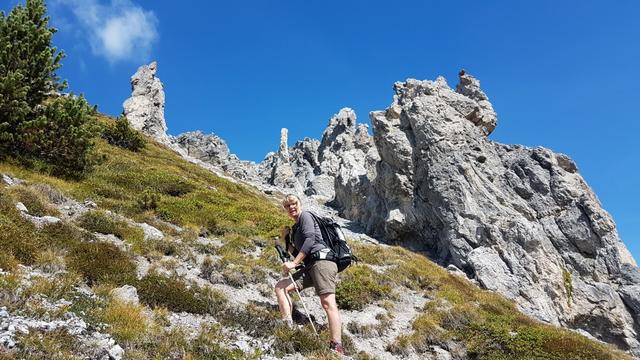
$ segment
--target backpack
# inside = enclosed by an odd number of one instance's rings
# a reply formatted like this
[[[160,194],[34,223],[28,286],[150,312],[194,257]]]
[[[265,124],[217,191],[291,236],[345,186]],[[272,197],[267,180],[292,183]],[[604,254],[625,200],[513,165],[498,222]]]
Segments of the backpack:
[[[324,244],[330,251],[319,250],[311,255],[313,260],[319,260],[324,259],[334,261],[337,265],[339,273],[358,260],[348,245],[345,237],[340,225],[335,222],[332,218],[326,217],[321,217],[311,212],[309,212],[319,226],[322,236],[322,241]]]

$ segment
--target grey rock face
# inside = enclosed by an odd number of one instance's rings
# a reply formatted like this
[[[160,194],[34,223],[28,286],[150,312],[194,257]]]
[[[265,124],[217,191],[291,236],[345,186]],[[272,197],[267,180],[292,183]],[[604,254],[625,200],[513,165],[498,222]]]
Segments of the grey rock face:
[[[254,163],[246,161],[241,161],[235,154],[231,153],[225,141],[219,137],[213,134],[206,135],[199,131],[182,133],[173,140],[174,144],[185,150],[187,155],[207,163],[211,164],[234,177],[243,180],[253,180],[257,179],[257,174]]]
[[[277,153],[268,153],[264,161],[258,167],[258,172],[260,177],[264,183],[275,186],[281,189],[285,192],[290,193],[301,194],[303,190],[302,186],[295,176],[290,157],[288,146],[288,130],[284,127],[281,132],[279,149]]]
[[[139,299],[138,294],[136,288],[130,285],[125,285],[121,287],[115,288],[111,291],[111,296],[121,302],[126,303],[137,305],[139,304]]]
[[[456,88],[456,92],[476,101],[478,105],[465,109],[466,111],[461,114],[476,125],[482,128],[483,132],[488,135],[494,130],[497,124],[497,115],[494,110],[485,93],[481,90],[479,81],[473,77],[467,74],[462,74],[459,79],[460,80]]]
[[[321,141],[307,138],[298,142],[289,150],[281,144],[278,154],[272,153],[261,163],[259,172],[263,174],[263,179],[269,184],[282,187],[279,183],[284,183],[284,178],[289,179],[288,188],[293,189],[324,202],[333,200],[338,191],[351,192],[351,188],[346,184],[358,178],[366,175],[375,171],[375,164],[378,159],[377,151],[369,134],[367,126],[363,124],[356,126],[356,115],[354,111],[348,108],[343,108],[330,119],[328,127],[324,132]],[[278,174],[280,180],[274,176]]]
[[[162,142],[168,143],[168,138],[166,134],[167,128],[164,117],[165,97],[162,83],[156,75],[157,69],[157,62],[152,62],[151,64],[141,66],[131,78],[132,94],[123,104],[124,111],[123,112],[133,128],[153,137]]]
[[[335,204],[344,216],[365,224],[368,232],[393,241],[420,247],[428,251],[443,265],[452,264],[464,271],[487,288],[499,291],[517,302],[523,311],[544,321],[587,331],[600,339],[640,354],[638,338],[638,282],[635,262],[618,237],[613,220],[601,207],[599,201],[579,174],[576,164],[567,156],[542,148],[530,148],[498,144],[485,138],[497,125],[496,116],[486,95],[480,90],[478,80],[464,74],[454,92],[441,77],[434,81],[409,80],[395,84],[394,102],[387,110],[370,113],[379,161],[374,170],[355,176],[346,175],[336,186]],[[325,154],[321,159],[332,159]]]

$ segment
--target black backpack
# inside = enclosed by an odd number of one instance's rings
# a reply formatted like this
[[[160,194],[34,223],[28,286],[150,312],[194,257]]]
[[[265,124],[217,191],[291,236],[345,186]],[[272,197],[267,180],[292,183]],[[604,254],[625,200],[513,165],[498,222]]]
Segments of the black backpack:
[[[340,225],[335,222],[332,218],[326,217],[321,217],[311,212],[309,212],[319,226],[322,236],[322,241],[331,251],[328,252],[318,251],[312,254],[312,259],[317,260],[324,259],[336,262],[339,272],[343,271],[353,263],[358,261],[357,257],[353,254],[351,249],[348,245],[345,237]]]

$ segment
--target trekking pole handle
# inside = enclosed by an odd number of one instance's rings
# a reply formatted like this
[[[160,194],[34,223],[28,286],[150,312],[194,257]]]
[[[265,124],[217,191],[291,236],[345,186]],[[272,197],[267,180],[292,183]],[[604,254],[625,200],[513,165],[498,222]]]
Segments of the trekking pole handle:
[[[288,261],[290,258],[289,254],[278,244],[276,244],[275,247],[281,260],[283,263]]]

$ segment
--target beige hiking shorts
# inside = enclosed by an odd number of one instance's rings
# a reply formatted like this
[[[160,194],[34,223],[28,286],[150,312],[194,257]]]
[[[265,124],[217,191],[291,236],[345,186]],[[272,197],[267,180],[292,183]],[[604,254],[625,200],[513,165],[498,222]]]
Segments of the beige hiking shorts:
[[[335,262],[327,260],[318,260],[313,263],[310,266],[306,271],[302,271],[295,274],[294,275],[295,282],[298,289],[304,289],[313,286],[317,295],[331,294],[335,293],[338,269]]]

